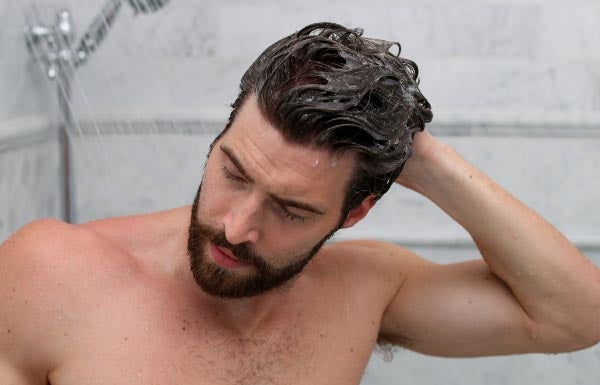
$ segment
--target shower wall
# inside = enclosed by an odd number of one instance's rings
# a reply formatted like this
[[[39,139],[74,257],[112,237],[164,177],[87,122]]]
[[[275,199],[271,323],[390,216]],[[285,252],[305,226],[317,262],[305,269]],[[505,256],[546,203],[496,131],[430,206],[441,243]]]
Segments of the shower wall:
[[[42,217],[51,217],[60,218],[62,214],[58,146],[56,131],[55,92],[47,83],[38,64],[31,60],[23,40],[24,18],[24,11],[19,3],[3,0],[0,4],[0,242],[16,229],[33,220]]]
[[[600,212],[597,200],[600,181],[600,50],[594,40],[600,33],[600,4],[594,0],[499,0],[443,2],[431,0],[315,1],[174,0],[157,14],[135,17],[126,6],[103,44],[73,78],[73,111],[76,123],[71,129],[74,191],[73,210],[76,223],[112,216],[149,212],[190,203],[199,184],[209,143],[225,123],[242,73],[265,47],[277,39],[311,22],[329,20],[364,28],[366,35],[401,41],[402,55],[417,62],[421,71],[421,89],[433,106],[435,117],[429,129],[562,230],[579,247],[600,266]],[[61,215],[55,91],[37,64],[29,60],[22,38],[22,18],[29,7],[16,0],[0,0],[0,241],[19,226],[37,217]],[[379,385],[402,382],[424,384],[536,384],[595,383],[600,377],[600,348],[555,357],[536,355],[458,360],[430,358],[402,350],[389,365],[374,354],[362,385]],[[339,234],[337,238],[379,238],[402,244],[437,262],[452,262],[479,257],[467,233],[425,198],[397,187],[384,197],[364,223]],[[60,6],[71,8],[78,31],[82,32],[101,7],[102,0],[39,1],[48,21]]]

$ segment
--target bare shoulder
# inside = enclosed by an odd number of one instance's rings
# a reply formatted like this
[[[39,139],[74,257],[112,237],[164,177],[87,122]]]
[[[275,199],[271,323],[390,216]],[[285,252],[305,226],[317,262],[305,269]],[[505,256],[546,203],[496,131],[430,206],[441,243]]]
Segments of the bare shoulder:
[[[83,226],[73,225],[54,219],[41,219],[30,223],[11,235],[0,247],[0,265],[5,272],[17,280],[26,276],[37,279],[52,278],[57,278],[64,274],[66,278],[71,274],[82,273],[86,270],[95,270],[99,271],[116,267],[133,269],[136,265],[135,261],[124,253],[123,249],[109,239],[94,231]]]
[[[8,368],[21,368],[31,375],[33,367],[42,374],[52,367],[60,357],[61,336],[68,331],[82,311],[81,307],[100,286],[113,285],[136,270],[136,263],[104,238],[87,229],[52,219],[43,219],[32,222],[20,229],[0,245],[0,330],[0,367],[5,367],[0,372],[0,382],[4,383]],[[28,383],[23,380],[14,383]]]

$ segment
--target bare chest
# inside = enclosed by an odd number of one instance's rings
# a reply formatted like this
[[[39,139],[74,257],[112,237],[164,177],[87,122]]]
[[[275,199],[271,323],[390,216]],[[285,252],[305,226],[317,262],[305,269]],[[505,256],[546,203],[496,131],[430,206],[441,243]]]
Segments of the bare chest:
[[[69,347],[68,359],[50,377],[52,385],[99,384],[178,384],[210,385],[332,384],[359,384],[377,336],[378,320],[370,315],[371,310],[357,303],[338,301],[309,301],[289,305],[281,314],[259,331],[247,335],[232,331],[223,315],[213,311],[202,312],[160,290],[147,290],[139,293],[121,293],[121,297],[98,299],[94,305],[96,310],[79,320],[77,328],[65,334],[65,345]]]

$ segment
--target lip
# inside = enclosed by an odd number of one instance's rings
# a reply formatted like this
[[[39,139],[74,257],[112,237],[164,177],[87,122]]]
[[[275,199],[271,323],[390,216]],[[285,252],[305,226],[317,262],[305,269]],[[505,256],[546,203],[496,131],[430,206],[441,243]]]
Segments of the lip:
[[[212,243],[210,243],[210,248],[213,259],[218,264],[222,267],[227,268],[237,268],[241,267],[248,266],[247,264],[239,261],[230,256],[223,250]]]

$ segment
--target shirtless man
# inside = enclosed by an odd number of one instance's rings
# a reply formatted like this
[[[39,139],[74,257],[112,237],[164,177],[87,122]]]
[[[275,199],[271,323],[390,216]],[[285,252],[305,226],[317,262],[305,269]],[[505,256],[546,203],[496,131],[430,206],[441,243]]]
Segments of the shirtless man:
[[[102,384],[287,385],[358,384],[378,338],[427,354],[451,357],[465,357],[533,352],[565,352],[592,346],[599,341],[600,275],[597,268],[554,228],[454,152],[422,129],[431,118],[431,108],[416,86],[416,65],[387,52],[391,44],[359,37],[360,33],[332,24],[312,25],[268,48],[243,77],[240,93],[225,131],[214,141],[194,205],[146,215],[107,219],[75,226],[50,219],[35,221],[13,234],[0,248],[0,383],[8,385],[43,384],[63,385]],[[394,182],[427,196],[470,232],[484,259],[446,265],[432,263],[399,246],[375,241],[342,242],[320,246],[337,229],[354,225],[364,217],[379,198]]]

